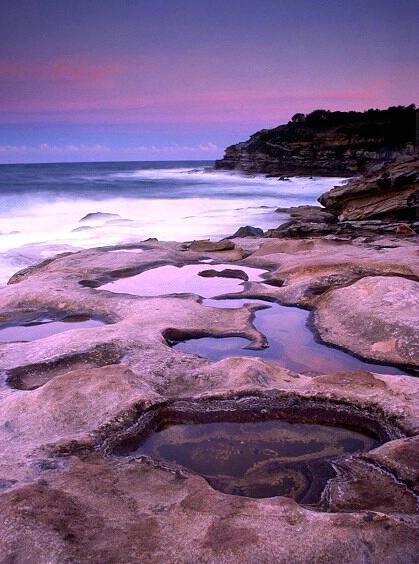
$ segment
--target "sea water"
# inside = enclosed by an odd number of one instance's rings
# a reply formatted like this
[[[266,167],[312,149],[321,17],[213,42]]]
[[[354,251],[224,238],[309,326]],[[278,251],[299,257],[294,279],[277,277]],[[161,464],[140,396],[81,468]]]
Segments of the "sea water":
[[[216,240],[233,234],[240,226],[249,225],[266,229],[277,227],[287,219],[287,214],[275,212],[277,208],[316,203],[318,196],[344,180],[339,178],[292,178],[284,180],[256,175],[251,176],[229,171],[211,171],[213,161],[165,162],[127,162],[28,164],[0,165],[0,285],[4,285],[14,272],[61,252],[124,243],[134,243],[151,238],[175,241],[187,241],[206,238]]]

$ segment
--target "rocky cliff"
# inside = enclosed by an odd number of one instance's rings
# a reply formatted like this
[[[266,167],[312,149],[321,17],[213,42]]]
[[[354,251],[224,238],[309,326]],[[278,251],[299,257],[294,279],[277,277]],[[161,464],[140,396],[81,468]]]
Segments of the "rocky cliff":
[[[317,110],[308,115],[296,114],[289,123],[272,129],[259,131],[251,136],[248,141],[242,142],[227,148],[223,159],[216,161],[215,168],[273,175],[310,175],[333,176],[353,176],[366,171],[374,164],[406,155],[413,156],[419,154],[416,142],[416,117],[417,111],[413,104],[407,107],[399,106],[381,110],[369,110],[365,112],[332,112],[324,110]]]

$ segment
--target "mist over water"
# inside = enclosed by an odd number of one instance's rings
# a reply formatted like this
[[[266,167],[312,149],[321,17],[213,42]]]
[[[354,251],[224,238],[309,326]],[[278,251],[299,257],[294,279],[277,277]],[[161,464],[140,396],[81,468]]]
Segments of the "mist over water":
[[[4,285],[14,272],[60,252],[124,243],[134,243],[153,237],[163,240],[185,241],[206,238],[216,240],[234,233],[240,226],[249,225],[266,229],[276,227],[287,219],[287,215],[275,213],[276,208],[315,203],[319,195],[343,180],[338,178],[294,178],[284,181],[259,175],[249,176],[228,172],[209,172],[212,162],[142,162],[0,165],[0,285]],[[84,215],[98,213],[115,215],[92,217],[81,221]]]

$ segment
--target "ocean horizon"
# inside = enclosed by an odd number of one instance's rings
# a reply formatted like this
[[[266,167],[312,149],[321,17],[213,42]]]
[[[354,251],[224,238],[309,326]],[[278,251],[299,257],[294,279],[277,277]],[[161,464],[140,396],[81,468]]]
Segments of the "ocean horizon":
[[[287,214],[275,212],[277,208],[317,203],[319,195],[345,179],[338,178],[312,178],[292,177],[287,180],[256,175],[246,175],[233,171],[211,171],[214,161],[123,161],[111,162],[0,164],[0,284],[4,285],[16,271],[63,252],[120,244],[134,244],[152,237],[160,240],[183,241],[206,239],[216,240],[232,235],[240,226],[251,225],[265,230],[276,227],[287,220]]]

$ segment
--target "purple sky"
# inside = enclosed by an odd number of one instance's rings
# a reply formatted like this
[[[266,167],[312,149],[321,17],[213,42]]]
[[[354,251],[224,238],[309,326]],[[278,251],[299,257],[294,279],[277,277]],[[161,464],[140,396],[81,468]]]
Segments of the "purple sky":
[[[287,122],[295,112],[308,112],[318,108],[337,110],[383,108],[393,105],[419,103],[419,3],[414,0],[7,0],[0,2],[0,162],[52,162],[59,161],[212,159],[221,157],[225,146],[246,139],[252,132]]]

